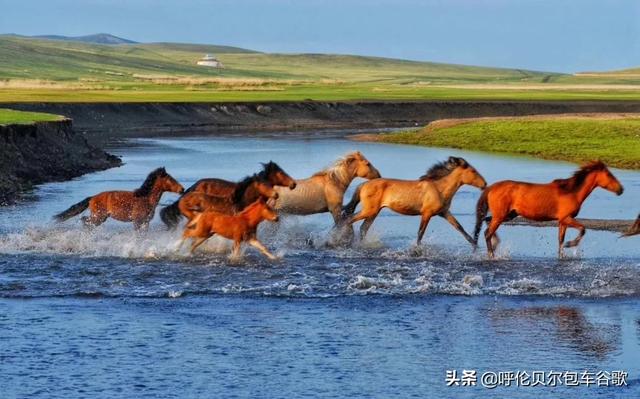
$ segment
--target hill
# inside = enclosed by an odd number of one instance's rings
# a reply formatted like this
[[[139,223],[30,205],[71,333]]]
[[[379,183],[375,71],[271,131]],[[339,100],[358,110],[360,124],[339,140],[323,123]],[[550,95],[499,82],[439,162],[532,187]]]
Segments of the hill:
[[[43,35],[31,36],[34,38],[46,39],[53,40],[70,41],[90,43],[101,44],[115,45],[120,44],[133,44],[137,42],[130,40],[115,36],[110,34],[104,33],[100,33],[96,34],[89,35],[72,37],[68,36],[54,35]]]
[[[327,54],[281,54],[263,53],[237,47],[178,43],[142,43],[100,44],[68,40],[52,40],[0,35],[0,101],[230,101],[315,99],[319,100],[408,99],[547,99],[638,98],[635,90],[612,91],[607,87],[571,87],[594,81],[569,75],[522,70],[412,61],[375,57]],[[209,68],[196,65],[196,61],[207,53],[213,54],[225,65],[223,69]]]

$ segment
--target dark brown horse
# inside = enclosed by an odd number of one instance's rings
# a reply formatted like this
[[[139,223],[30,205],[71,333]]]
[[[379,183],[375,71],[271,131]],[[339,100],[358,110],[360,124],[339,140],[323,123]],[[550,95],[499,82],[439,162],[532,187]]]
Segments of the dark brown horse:
[[[583,202],[595,188],[601,187],[620,196],[623,192],[623,188],[619,181],[613,176],[604,163],[595,161],[582,166],[572,177],[565,179],[558,179],[546,184],[538,184],[514,181],[500,181],[486,188],[478,201],[474,239],[477,243],[483,221],[487,220],[488,224],[485,236],[489,256],[493,258],[495,248],[492,242],[498,228],[502,223],[519,216],[536,221],[546,221],[557,220],[559,224],[559,247],[558,252],[559,256],[563,257],[563,247],[575,247],[579,244],[585,233],[585,227],[575,220]],[[579,229],[579,235],[575,239],[564,244],[565,235],[568,227]],[[491,218],[486,218],[487,212],[491,212]]]
[[[243,192],[240,204],[236,201],[238,209],[242,209],[253,202],[261,196],[257,188],[257,183],[267,183],[273,186],[284,186],[293,189],[296,187],[296,181],[285,172],[273,161],[263,165],[263,170],[238,182],[233,182],[221,179],[213,178],[201,179],[191,186],[185,193],[198,192],[213,196],[227,198],[233,198],[235,193]],[[180,221],[181,217],[185,216],[184,209],[187,209],[182,204],[183,195],[179,200],[161,210],[160,214],[163,221],[168,227],[172,229],[176,227]],[[237,190],[239,186],[246,186],[244,190]]]
[[[188,220],[192,220],[197,214],[206,211],[210,211],[228,214],[234,214],[242,211],[245,207],[247,201],[254,197],[253,193],[246,194],[248,189],[255,190],[260,198],[267,200],[278,198],[278,194],[272,185],[266,182],[251,180],[249,184],[242,182],[237,185],[232,197],[221,197],[209,195],[202,192],[190,192],[185,194],[180,200],[179,208],[181,212]]]
[[[183,193],[185,188],[166,172],[165,168],[159,168],[149,174],[140,188],[134,191],[108,191],[87,198],[55,216],[55,219],[61,222],[69,219],[81,213],[89,207],[91,216],[81,218],[85,224],[91,226],[97,226],[103,223],[110,217],[119,221],[128,222],[133,222],[135,229],[147,228],[150,221],[153,217],[156,207],[161,197],[164,192]]]

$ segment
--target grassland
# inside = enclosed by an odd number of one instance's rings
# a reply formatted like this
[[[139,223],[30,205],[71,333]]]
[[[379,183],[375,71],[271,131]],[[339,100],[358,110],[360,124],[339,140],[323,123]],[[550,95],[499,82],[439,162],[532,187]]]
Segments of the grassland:
[[[64,118],[62,116],[44,113],[31,112],[27,112],[17,111],[9,109],[4,109],[0,108],[0,125],[15,124],[29,124],[37,122],[52,121],[56,121]]]
[[[38,39],[0,35],[0,102],[187,102],[246,101],[356,100],[640,100],[640,75],[632,72],[577,76],[512,69],[492,68],[343,55],[309,54],[267,54],[234,47],[167,43],[106,45]],[[225,64],[225,69],[214,69],[198,66],[194,62],[206,53],[213,53]]]
[[[377,136],[376,141],[440,147],[445,147],[490,152],[525,155],[554,160],[562,160],[580,163],[591,160],[599,159],[612,166],[631,169],[640,169],[640,115],[589,115],[585,116],[569,115],[564,117],[551,116],[504,118],[488,118],[448,120],[437,121],[421,129]]]

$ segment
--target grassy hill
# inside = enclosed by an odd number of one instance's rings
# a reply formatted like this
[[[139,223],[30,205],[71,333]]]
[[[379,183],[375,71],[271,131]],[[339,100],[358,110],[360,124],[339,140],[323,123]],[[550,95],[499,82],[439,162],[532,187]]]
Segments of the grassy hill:
[[[410,61],[373,57],[318,54],[268,54],[235,47],[176,43],[151,43],[100,44],[5,35],[0,37],[0,101],[210,101],[299,100],[311,98],[318,100],[407,99],[547,99],[638,98],[638,92],[626,88],[612,91],[607,88],[562,86],[589,83],[596,79],[514,69],[493,68]],[[194,63],[206,53],[213,53],[225,65],[224,69],[205,68]]]

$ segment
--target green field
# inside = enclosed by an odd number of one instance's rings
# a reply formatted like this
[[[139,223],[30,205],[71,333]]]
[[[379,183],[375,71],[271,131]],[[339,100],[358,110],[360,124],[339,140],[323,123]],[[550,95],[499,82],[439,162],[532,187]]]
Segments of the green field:
[[[30,112],[14,111],[16,110],[4,109],[0,108],[0,125],[17,124],[29,124],[37,122],[51,121],[55,121],[63,119],[62,116],[44,113]]]
[[[600,117],[576,117],[563,118],[543,117],[498,119],[494,118],[467,121],[457,120],[449,122],[444,120],[421,129],[378,136],[375,141],[451,148],[532,156],[547,159],[569,161],[579,163],[599,159],[611,166],[632,169],[640,169],[640,118],[604,119]]]
[[[596,74],[577,76],[512,69],[478,67],[358,56],[317,54],[277,54],[261,53],[234,47],[168,43],[105,45],[0,35],[0,102],[75,101],[80,102],[227,101],[372,100],[577,100],[640,100],[640,76],[633,71],[610,74]],[[224,69],[205,68],[194,63],[206,53],[213,53],[225,65]]]

